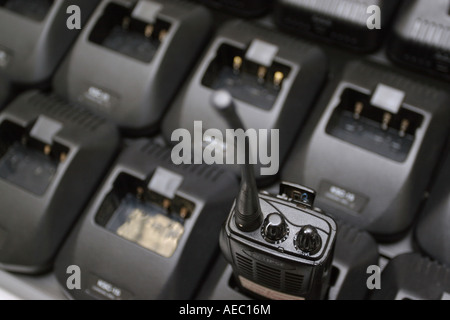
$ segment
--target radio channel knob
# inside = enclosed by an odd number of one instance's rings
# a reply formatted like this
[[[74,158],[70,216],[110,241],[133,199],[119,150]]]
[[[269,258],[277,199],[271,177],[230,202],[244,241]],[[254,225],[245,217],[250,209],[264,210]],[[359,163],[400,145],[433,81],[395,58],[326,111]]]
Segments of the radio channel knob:
[[[298,249],[306,253],[313,255],[317,253],[321,249],[322,245],[322,240],[316,228],[309,225],[302,228],[297,235],[296,241],[296,245]]]
[[[278,213],[270,213],[266,218],[263,224],[263,228],[262,232],[265,239],[269,242],[275,243],[284,240],[288,232],[288,227],[285,220],[283,216]]]

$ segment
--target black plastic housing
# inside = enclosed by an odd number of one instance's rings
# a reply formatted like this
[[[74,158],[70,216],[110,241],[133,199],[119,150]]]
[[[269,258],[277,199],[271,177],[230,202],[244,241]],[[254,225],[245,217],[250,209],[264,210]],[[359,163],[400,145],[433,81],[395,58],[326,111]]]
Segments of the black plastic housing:
[[[81,13],[81,27],[83,28],[86,21],[99,2],[99,0],[41,0],[37,1],[31,0],[5,0],[0,2],[0,56],[5,55],[4,59],[0,58],[0,76],[5,77],[9,82],[25,85],[35,85],[48,81],[81,31],[76,29],[70,30],[67,26],[67,20],[71,16],[67,11],[68,7],[72,5],[79,6]]]
[[[275,14],[277,23],[283,28],[299,34],[321,39],[360,52],[368,52],[376,50],[380,45],[387,31],[389,25],[399,1],[395,0],[366,0],[360,1],[338,0],[323,0],[319,1],[299,0],[277,0],[275,6]],[[369,29],[367,20],[375,13],[368,8],[374,5],[380,7],[381,29]]]
[[[81,212],[116,153],[119,143],[119,135],[115,127],[86,110],[73,108],[54,95],[33,91],[22,94],[0,114],[0,198],[2,204],[0,210],[0,266],[8,270],[26,273],[35,273],[43,271],[50,267],[59,246],[77,217]]]
[[[341,81],[337,80],[337,87],[327,105],[322,104],[302,134],[282,173],[283,179],[307,184],[318,191],[316,205],[341,220],[366,230],[381,238],[391,239],[406,230],[411,224],[424,198],[434,170],[447,138],[450,114],[448,93],[394,73],[374,64],[355,62],[348,65]]]
[[[450,267],[450,178],[450,147],[443,161],[442,167],[437,175],[437,179],[434,183],[421,218],[416,228],[416,238],[419,245],[426,253],[434,259]]]
[[[206,41],[210,32],[212,20],[208,10],[199,5],[177,0],[145,1],[105,0],[100,4],[53,80],[55,91],[73,103],[85,106],[117,123],[122,128],[131,131],[153,131],[157,129],[158,122],[179,88]]]
[[[367,287],[367,271],[368,267],[379,263],[379,256],[377,243],[369,233],[357,229],[347,224],[338,222],[338,230],[337,234],[336,247],[332,264],[331,279],[331,284],[328,296],[328,300],[363,300],[367,298],[369,294]]]
[[[229,126],[211,104],[211,97],[216,90],[222,89],[229,90],[236,103],[236,110],[242,121],[245,129],[279,129],[279,159],[281,165],[309,109],[325,78],[327,69],[327,60],[321,50],[317,48],[278,33],[253,24],[238,20],[229,22],[219,30],[215,39],[176,99],[163,121],[162,130],[166,140],[170,142],[172,134],[176,129],[186,128],[192,134],[202,134],[208,129],[214,128],[220,130],[225,138]],[[274,175],[261,175],[261,165],[255,165],[255,175],[259,185],[274,181]],[[284,77],[277,88],[271,83],[277,71],[282,72]],[[234,60],[238,56],[242,61],[242,68],[236,74]],[[194,121],[202,121],[203,132],[194,132]],[[262,67],[267,71],[262,82],[258,82],[258,71]],[[270,142],[269,135],[260,135],[260,142]],[[232,165],[230,169],[240,175],[240,166]],[[257,63],[261,60],[269,60],[267,65]]]
[[[381,290],[374,290],[370,298],[373,300],[450,300],[450,269],[419,255],[415,253],[410,253],[398,256],[389,262],[382,274],[381,279]]]
[[[436,0],[432,2],[425,0],[411,0],[405,1],[399,14],[399,18],[394,27],[393,34],[388,49],[389,56],[396,62],[398,62],[408,67],[413,67],[439,77],[450,80],[450,21],[449,4],[447,0]]]
[[[230,13],[238,15],[247,18],[256,17],[265,13],[271,7],[273,0],[195,0],[217,10],[226,11]]]
[[[138,299],[193,299],[194,294],[209,266],[210,261],[218,252],[218,236],[221,225],[228,213],[239,185],[235,176],[216,167],[203,165],[175,166],[171,160],[171,150],[160,146],[153,141],[141,140],[131,144],[123,151],[109,175],[87,209],[83,218],[74,230],[61,250],[56,263],[55,271],[62,288],[74,299],[110,299],[115,300]],[[141,208],[149,204],[160,211],[157,218],[161,221],[171,221],[171,225],[162,226],[158,231],[151,226],[152,233],[145,232],[140,241],[133,241],[132,237],[123,237],[124,228],[115,230],[113,226],[122,207],[130,198],[138,202]],[[82,276],[81,290],[69,291],[66,286],[67,276],[66,270],[69,265],[77,265],[81,268]],[[176,246],[172,241],[170,251],[161,243],[176,231]],[[105,290],[101,283],[107,283],[112,288],[117,288],[114,292]],[[179,204],[181,200],[188,209],[183,216]],[[152,241],[145,243],[145,237],[156,235]],[[144,229],[149,227],[148,223],[135,224]],[[170,203],[169,211],[162,209],[165,203]]]
[[[316,300],[325,298],[328,289],[331,272],[331,267],[336,239],[337,226],[334,220],[311,206],[304,206],[294,201],[285,194],[275,196],[262,192],[259,196],[263,218],[275,212],[285,219],[288,230],[286,237],[280,241],[273,243],[267,241],[263,234],[263,225],[255,231],[249,232],[241,231],[235,223],[235,205],[232,209],[228,218],[221,231],[220,244],[224,257],[233,268],[236,281],[244,292],[258,298],[277,300]],[[307,253],[299,249],[296,244],[296,238],[304,226],[311,226],[317,229],[321,240],[321,246],[317,252]]]
[[[338,229],[336,243],[332,265],[330,284],[330,288],[326,298],[328,300],[363,300],[367,298],[369,293],[366,285],[367,277],[367,268],[372,265],[378,265],[379,257],[376,241],[366,232],[358,230],[346,224],[338,223]],[[216,300],[243,300],[252,298],[241,291],[234,278],[232,267],[220,258],[216,263],[200,293],[197,299]]]

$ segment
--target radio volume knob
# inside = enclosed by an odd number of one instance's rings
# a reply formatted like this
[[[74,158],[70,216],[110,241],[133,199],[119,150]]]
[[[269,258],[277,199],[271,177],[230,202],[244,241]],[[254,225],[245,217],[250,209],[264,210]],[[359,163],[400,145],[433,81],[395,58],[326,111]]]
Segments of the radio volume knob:
[[[283,216],[277,213],[270,213],[264,221],[263,228],[262,232],[265,239],[269,242],[275,243],[284,239],[287,235],[288,229],[286,222]]]
[[[302,228],[297,235],[296,242],[296,246],[302,251],[308,253],[312,255],[316,254],[322,247],[322,240],[316,228],[309,225]]]

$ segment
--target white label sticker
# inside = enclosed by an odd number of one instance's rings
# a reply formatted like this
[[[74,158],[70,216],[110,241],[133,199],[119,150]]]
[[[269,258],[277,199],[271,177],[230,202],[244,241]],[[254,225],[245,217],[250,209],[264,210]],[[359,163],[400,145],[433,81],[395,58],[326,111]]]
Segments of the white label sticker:
[[[153,176],[148,186],[149,190],[155,191],[157,193],[170,199],[174,198],[176,193],[184,180],[182,176],[173,172],[160,167],[158,167]]]
[[[273,300],[306,300],[302,297],[300,297],[287,294],[274,290],[268,288],[255,283],[241,276],[239,278],[242,286],[248,290],[268,299]]]
[[[96,103],[105,107],[110,107],[111,103],[111,95],[108,93],[98,88],[94,87],[90,87],[86,93],[85,92],[85,97],[90,100]]]
[[[405,97],[405,92],[385,85],[380,83],[377,87],[375,92],[371,100],[371,104],[376,107],[383,109],[394,114],[398,113],[404,101]]]

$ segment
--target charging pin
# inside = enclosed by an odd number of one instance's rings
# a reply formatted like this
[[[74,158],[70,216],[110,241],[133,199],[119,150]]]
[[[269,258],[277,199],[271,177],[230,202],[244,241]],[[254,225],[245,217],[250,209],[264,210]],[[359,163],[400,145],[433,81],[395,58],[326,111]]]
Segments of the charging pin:
[[[150,24],[148,24],[145,28],[145,37],[150,39],[153,34],[154,30],[154,26]]]
[[[137,193],[137,197],[138,199],[142,199],[144,193],[144,189],[142,187],[138,187],[136,191]]]
[[[385,112],[383,116],[382,127],[382,129],[386,131],[386,129],[387,131],[392,118],[392,114],[388,112]]]
[[[234,72],[236,75],[240,73],[243,61],[241,57],[239,56],[235,56],[233,60],[233,68]]]
[[[186,219],[187,218],[189,214],[189,210],[185,207],[182,207],[179,214],[182,219]]]
[[[165,38],[167,35],[168,31],[166,30],[161,30],[159,34],[158,38],[160,42],[163,42]]]
[[[129,28],[131,20],[129,17],[124,17],[122,21],[122,27],[125,31],[126,30]]]
[[[283,72],[277,71],[274,75],[274,85],[277,89],[281,87],[281,84],[284,79],[285,76]]]
[[[61,163],[65,162],[67,158],[67,154],[64,152],[63,151],[60,155],[60,163]]]
[[[48,156],[49,156],[52,150],[51,151],[51,146],[49,145],[45,145],[44,150],[43,150],[45,155]]]
[[[260,84],[264,83],[266,75],[267,75],[267,68],[263,66],[260,66],[258,69],[258,81]]]
[[[405,137],[406,133],[406,132],[408,129],[410,125],[410,121],[407,119],[403,119],[401,123],[400,131],[399,134],[401,138]]]
[[[353,116],[355,120],[359,120],[363,111],[364,107],[364,104],[361,102],[356,102],[354,112],[354,116]]]
[[[171,201],[167,199],[164,199],[162,205],[165,210],[169,210],[171,203]]]

